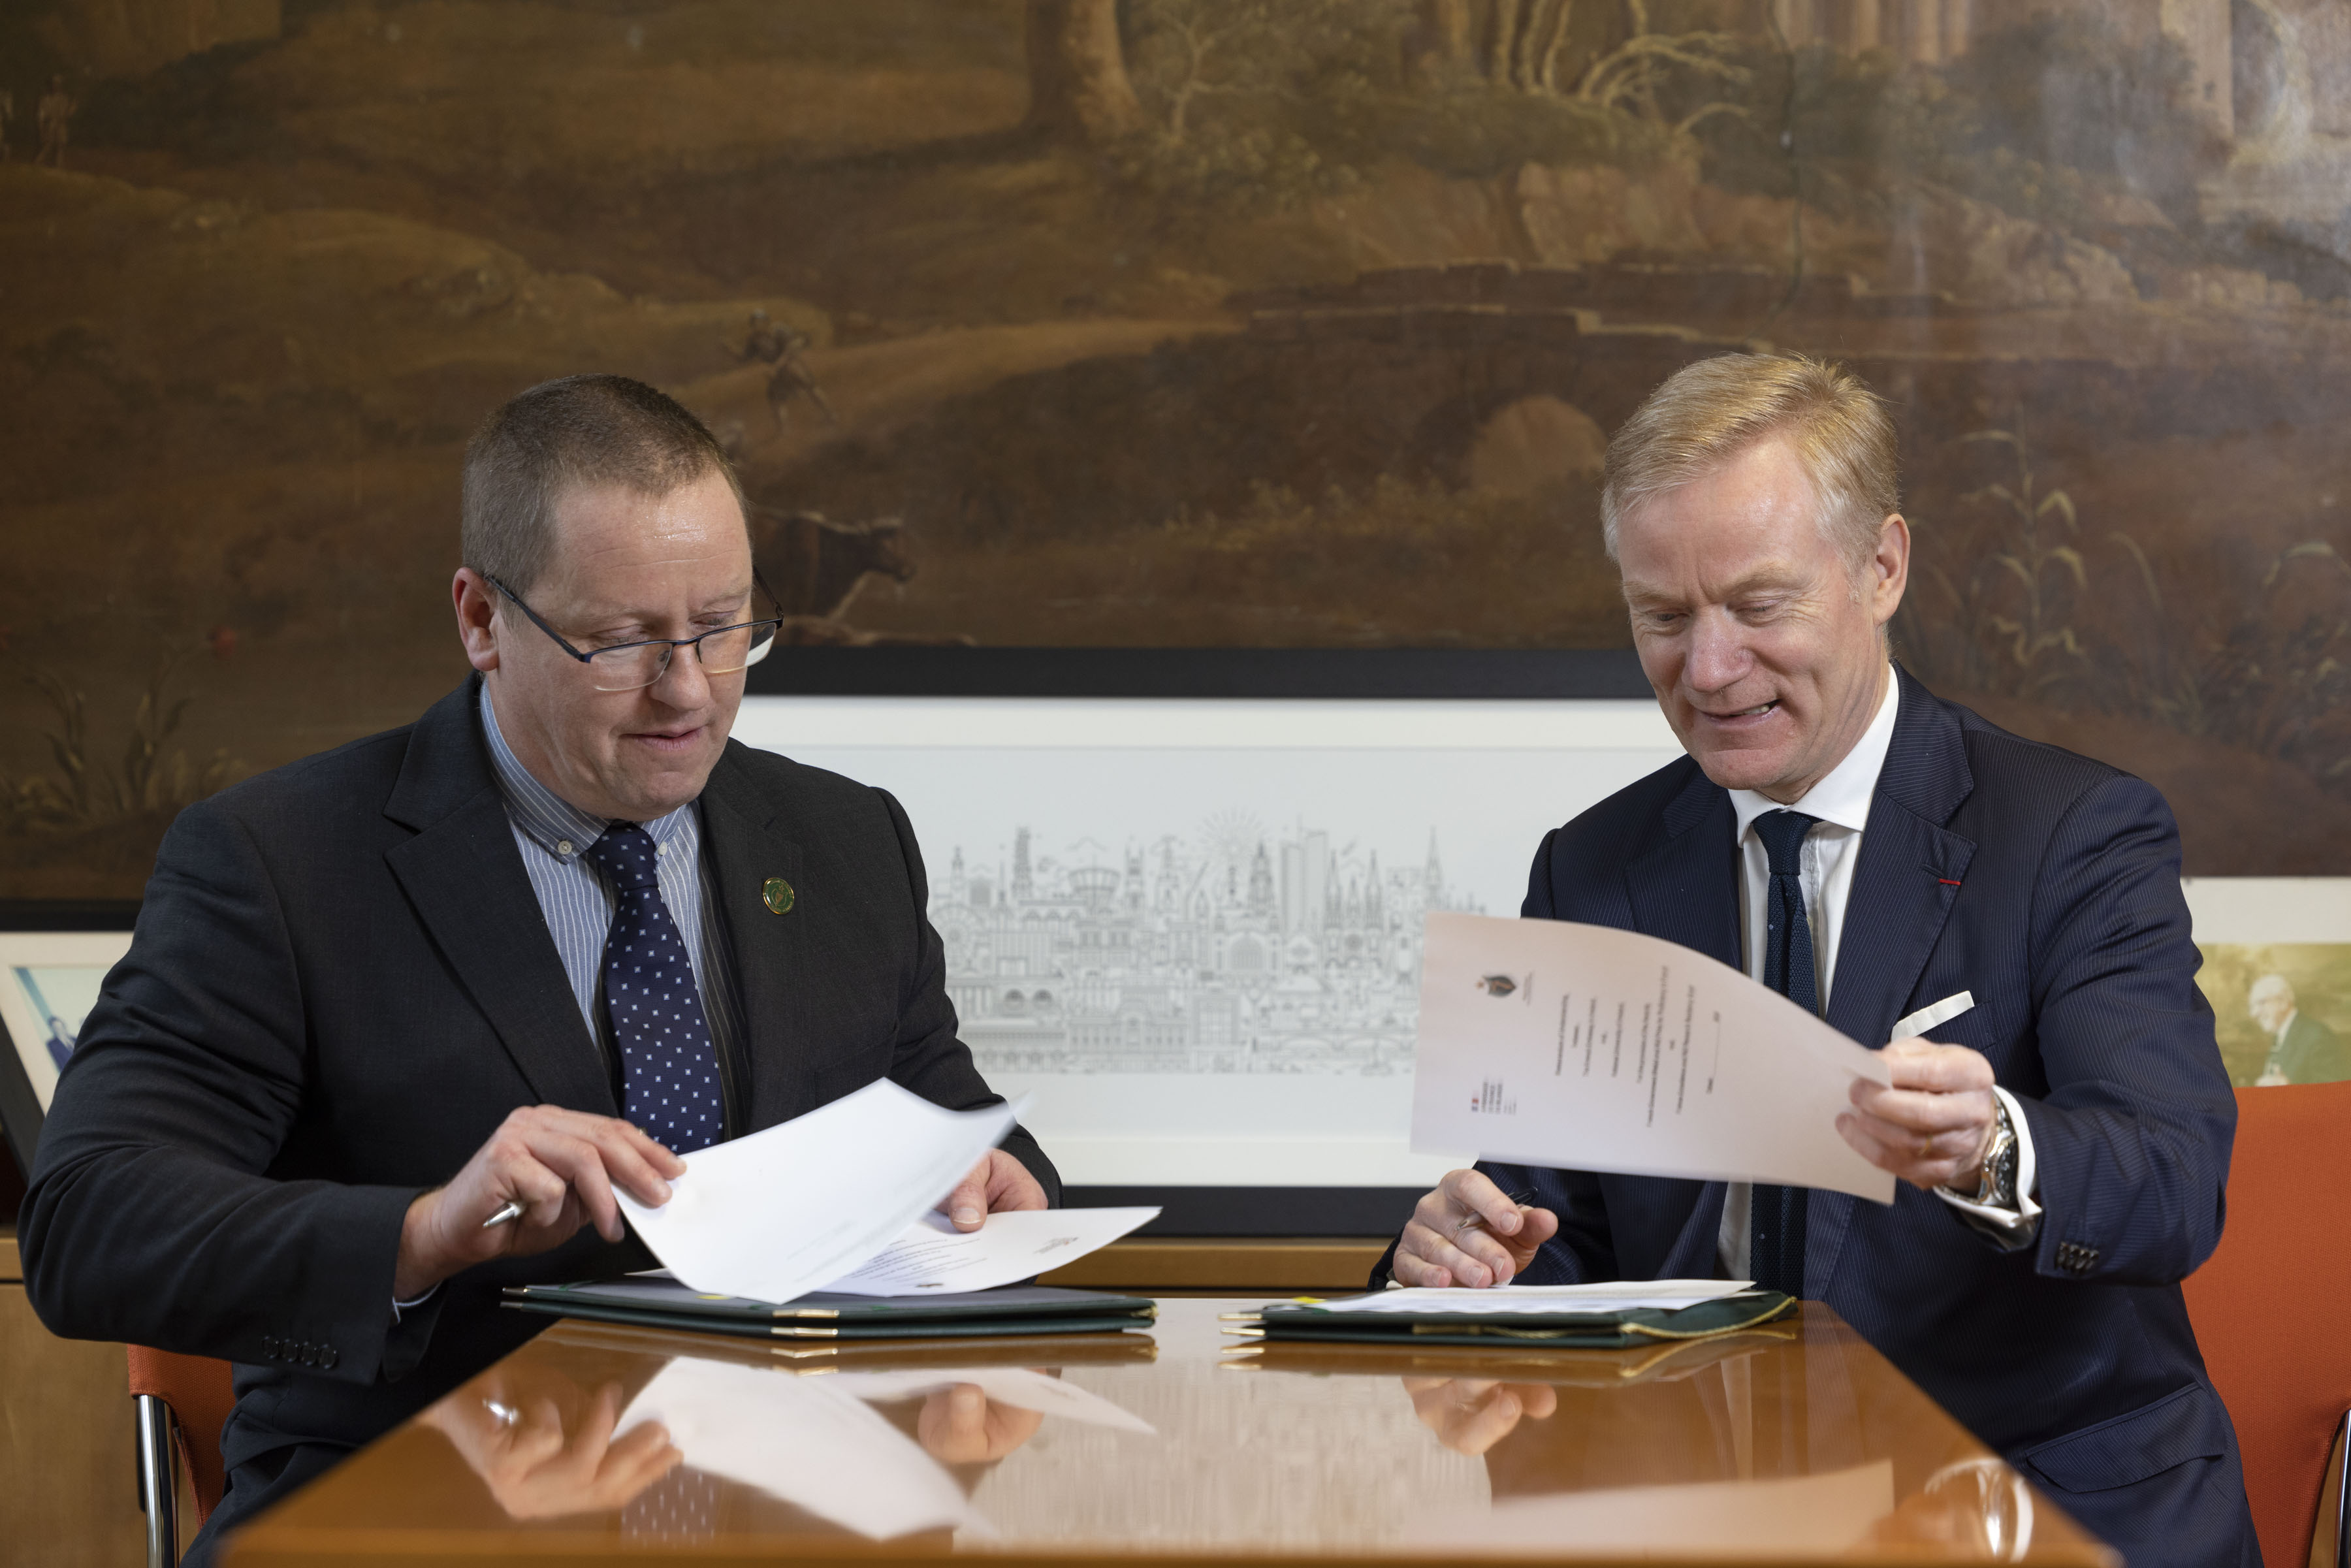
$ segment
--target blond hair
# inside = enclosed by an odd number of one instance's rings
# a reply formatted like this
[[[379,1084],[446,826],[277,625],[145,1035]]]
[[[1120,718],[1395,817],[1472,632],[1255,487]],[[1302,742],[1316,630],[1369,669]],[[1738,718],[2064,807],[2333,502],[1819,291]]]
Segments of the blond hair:
[[[1658,387],[1616,433],[1607,447],[1601,507],[1606,551],[1616,560],[1623,519],[1655,497],[1683,487],[1761,440],[1779,438],[1789,442],[1813,486],[1822,534],[1855,570],[1874,552],[1885,519],[1899,509],[1896,436],[1884,401],[1843,367],[1803,357],[1734,353],[1703,360],[1677,372]]]

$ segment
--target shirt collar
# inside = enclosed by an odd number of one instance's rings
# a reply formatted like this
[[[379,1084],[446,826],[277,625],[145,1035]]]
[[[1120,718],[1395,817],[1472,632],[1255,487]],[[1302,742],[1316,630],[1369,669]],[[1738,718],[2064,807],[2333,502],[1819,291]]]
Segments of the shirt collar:
[[[1899,681],[1889,664],[1882,701],[1867,729],[1844,758],[1801,799],[1785,806],[1755,790],[1729,790],[1736,815],[1737,840],[1743,840],[1755,818],[1771,810],[1792,810],[1858,833],[1865,830],[1876,788],[1889,749],[1898,709]]]
[[[609,821],[584,811],[564,800],[523,766],[502,736],[486,684],[478,695],[478,710],[494,769],[511,821],[529,838],[549,852],[562,857],[584,851],[608,830]],[[692,803],[642,825],[657,843],[666,845],[685,823]]]

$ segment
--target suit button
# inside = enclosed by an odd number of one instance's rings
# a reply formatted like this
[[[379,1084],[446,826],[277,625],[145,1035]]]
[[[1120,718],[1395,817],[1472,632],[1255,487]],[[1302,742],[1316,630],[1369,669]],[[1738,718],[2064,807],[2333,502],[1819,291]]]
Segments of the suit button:
[[[322,1347],[319,1364],[322,1369],[332,1370],[339,1361],[339,1353],[331,1346]]]

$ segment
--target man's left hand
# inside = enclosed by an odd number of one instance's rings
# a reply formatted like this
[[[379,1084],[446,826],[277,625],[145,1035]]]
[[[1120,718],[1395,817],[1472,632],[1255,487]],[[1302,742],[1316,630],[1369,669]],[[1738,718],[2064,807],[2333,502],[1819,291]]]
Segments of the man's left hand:
[[[1986,1058],[1970,1049],[1913,1038],[1894,1041],[1881,1053],[1891,1070],[1891,1087],[1865,1080],[1855,1082],[1850,1094],[1855,1109],[1837,1117],[1837,1129],[1849,1144],[1873,1164],[1923,1189],[1948,1186],[1970,1193],[1979,1185],[1982,1158],[1991,1143],[1996,1124],[1993,1071]]]
[[[1018,1159],[1000,1149],[993,1149],[938,1206],[960,1232],[979,1230],[987,1213],[1019,1210],[1042,1210],[1049,1207],[1043,1187]]]

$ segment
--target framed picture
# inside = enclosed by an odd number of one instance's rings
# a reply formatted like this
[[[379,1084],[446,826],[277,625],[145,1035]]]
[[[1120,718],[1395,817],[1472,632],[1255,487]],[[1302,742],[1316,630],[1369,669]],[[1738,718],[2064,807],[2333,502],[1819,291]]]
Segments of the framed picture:
[[[111,931],[0,931],[0,1026],[7,1049],[0,1056],[0,1121],[19,1167],[29,1176],[42,1124],[86,1014],[95,1003],[106,975],[129,948],[131,932],[127,928]]]
[[[1026,1116],[1080,1202],[1159,1203],[1162,1235],[1392,1235],[1420,1192],[1459,1160],[1413,1155],[1407,1146],[1422,914],[1433,908],[1515,913],[1543,833],[1682,753],[1654,702],[1604,698],[1412,700],[1395,696],[770,695],[746,698],[737,737],[891,790],[906,808],[922,845],[963,1036],[995,1089],[1034,1098]]]
[[[2189,877],[2183,882],[2204,964],[2199,981],[2216,1015],[2216,1033],[2232,1082],[2243,1087],[2351,1080],[2351,877]]]

